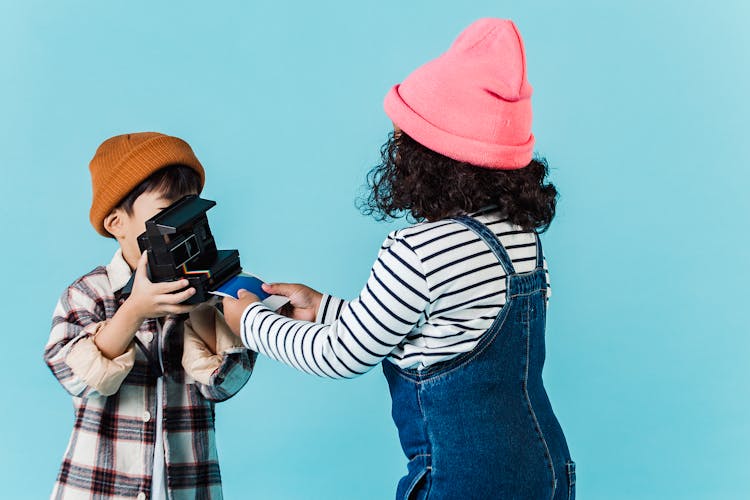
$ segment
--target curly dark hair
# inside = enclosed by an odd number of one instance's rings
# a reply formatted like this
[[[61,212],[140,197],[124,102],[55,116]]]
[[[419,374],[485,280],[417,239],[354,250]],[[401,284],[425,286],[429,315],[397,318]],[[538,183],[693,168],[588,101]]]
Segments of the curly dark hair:
[[[382,162],[371,169],[367,176],[369,193],[359,200],[358,206],[365,215],[374,215],[376,219],[381,221],[405,216],[413,221],[434,221],[474,212],[491,205],[496,205],[511,222],[526,230],[546,231],[554,216],[558,193],[553,184],[545,182],[548,171],[548,163],[544,158],[534,158],[526,167],[515,170],[499,170],[484,168],[449,158],[422,145],[403,132],[392,132],[381,148]]]

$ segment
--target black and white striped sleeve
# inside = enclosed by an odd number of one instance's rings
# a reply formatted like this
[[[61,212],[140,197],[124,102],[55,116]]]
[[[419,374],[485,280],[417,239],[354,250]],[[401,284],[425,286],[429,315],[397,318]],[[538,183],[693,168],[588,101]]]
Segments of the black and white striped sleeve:
[[[330,324],[339,318],[347,302],[344,300],[328,294],[323,294],[318,312],[316,318],[316,322],[324,324]]]
[[[405,241],[389,237],[373,267],[367,282],[357,298],[349,302],[326,295],[318,315],[319,323],[294,320],[278,315],[259,303],[252,304],[242,313],[241,338],[249,348],[303,371],[328,378],[350,378],[363,374],[376,365],[394,349],[416,325],[429,303],[429,293],[421,260]]]

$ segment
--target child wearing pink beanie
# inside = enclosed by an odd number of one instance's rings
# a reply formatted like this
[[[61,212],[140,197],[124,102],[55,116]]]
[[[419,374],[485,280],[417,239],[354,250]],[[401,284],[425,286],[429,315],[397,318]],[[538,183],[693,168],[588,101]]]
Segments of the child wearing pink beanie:
[[[238,300],[224,300],[226,320],[249,348],[304,371],[324,377],[351,379],[381,364],[392,395],[392,413],[408,463],[396,495],[398,499],[512,498],[561,500],[575,498],[575,466],[543,385],[546,308],[550,292],[547,269],[538,233],[545,231],[554,217],[557,190],[546,180],[547,162],[533,157],[531,86],[528,82],[523,42],[513,21],[483,18],[470,25],[444,54],[417,69],[387,94],[384,105],[395,129],[382,149],[383,159],[367,176],[372,189],[362,208],[380,219],[405,215],[419,223],[387,235],[360,296],[348,302],[297,284],[267,284],[265,292],[289,296],[291,306],[281,315],[265,307],[254,294],[242,291]]]

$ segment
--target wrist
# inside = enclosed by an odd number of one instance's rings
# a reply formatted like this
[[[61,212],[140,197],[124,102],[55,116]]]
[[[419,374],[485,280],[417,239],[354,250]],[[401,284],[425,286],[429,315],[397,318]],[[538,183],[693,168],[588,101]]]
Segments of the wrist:
[[[136,330],[145,321],[149,318],[142,313],[134,302],[129,298],[119,307],[115,314],[115,315],[125,322],[136,326]]]
[[[144,320],[137,312],[132,303],[128,304],[126,300],[117,310],[113,316],[104,327],[98,330],[96,334],[93,338],[94,343],[103,355],[109,359],[114,359],[127,351],[134,337],[140,328]]]
[[[346,302],[342,299],[328,294],[323,294],[322,299],[318,307],[315,321],[324,324],[330,324],[337,320]]]
[[[243,343],[247,342],[251,342],[250,344],[244,344],[249,348],[257,351],[257,347],[252,343],[252,326],[257,315],[264,311],[273,312],[261,302],[253,302],[244,307],[238,319],[237,329],[232,331],[240,338]]]
[[[316,314],[317,317],[317,313],[320,309],[320,306],[323,298],[323,294],[319,292],[315,292],[315,294],[313,300],[313,307],[312,309]]]

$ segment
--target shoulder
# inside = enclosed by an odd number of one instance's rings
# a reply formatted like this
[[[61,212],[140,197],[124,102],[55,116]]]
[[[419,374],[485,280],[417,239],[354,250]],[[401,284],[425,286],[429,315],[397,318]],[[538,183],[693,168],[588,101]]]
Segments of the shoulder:
[[[384,248],[396,244],[401,244],[414,250],[441,239],[456,233],[456,231],[461,231],[465,230],[464,226],[451,219],[438,220],[440,221],[419,223],[408,227],[391,232],[387,237],[383,245]]]
[[[107,270],[105,266],[98,266],[72,282],[65,290],[62,295],[61,301],[71,306],[88,306],[93,303],[97,303],[112,295],[112,292],[108,275]]]
[[[402,263],[407,263],[414,269],[418,270],[425,279],[433,264],[432,256],[453,245],[462,244],[465,239],[471,239],[473,235],[469,232],[467,228],[453,220],[445,219],[440,221],[430,222],[424,222],[391,232],[384,241],[379,254],[380,259],[395,259]]]

